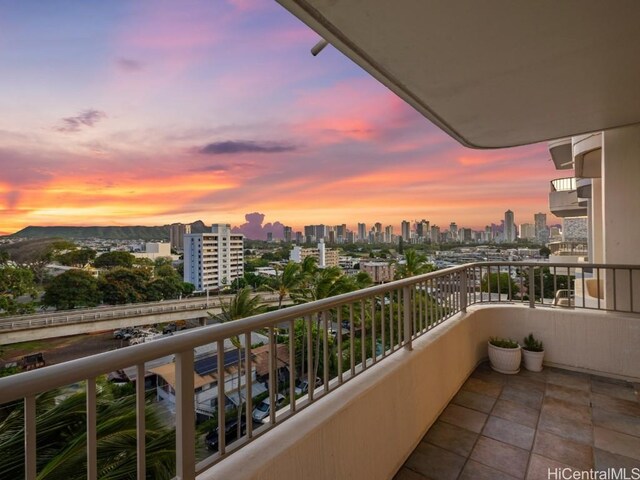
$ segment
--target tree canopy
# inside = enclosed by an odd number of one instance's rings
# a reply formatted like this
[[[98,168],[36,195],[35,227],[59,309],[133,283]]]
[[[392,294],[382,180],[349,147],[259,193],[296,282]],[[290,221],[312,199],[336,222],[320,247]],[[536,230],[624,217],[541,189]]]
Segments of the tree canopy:
[[[42,302],[45,306],[55,307],[57,309],[71,309],[79,307],[90,307],[98,305],[101,301],[102,296],[99,287],[98,280],[92,276],[89,272],[77,269],[73,269],[55,277],[51,281],[45,292]]]
[[[135,260],[135,256],[128,252],[114,251],[105,253],[97,257],[94,261],[94,266],[97,268],[102,268],[109,269],[119,267],[131,268],[134,264]]]

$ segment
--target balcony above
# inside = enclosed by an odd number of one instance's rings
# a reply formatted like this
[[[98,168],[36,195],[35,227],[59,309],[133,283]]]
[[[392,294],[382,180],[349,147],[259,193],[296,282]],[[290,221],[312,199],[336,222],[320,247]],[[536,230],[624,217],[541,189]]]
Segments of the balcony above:
[[[561,218],[583,216],[587,215],[587,206],[581,203],[577,192],[576,177],[565,177],[551,181],[551,190],[549,196],[549,209],[554,215]]]
[[[571,138],[566,138],[549,142],[548,146],[551,157],[557,170],[565,170],[573,168],[573,164],[572,143]]]
[[[509,147],[571,136],[640,122],[640,96],[636,93],[640,80],[640,63],[629,60],[637,57],[637,47],[640,43],[640,5],[632,0],[603,3],[599,0],[552,2],[402,1],[277,0],[338,49],[430,120],[464,145],[479,148]]]
[[[573,153],[576,177],[589,178],[601,178],[602,150],[602,133],[594,133],[596,134],[581,135],[573,139]]]

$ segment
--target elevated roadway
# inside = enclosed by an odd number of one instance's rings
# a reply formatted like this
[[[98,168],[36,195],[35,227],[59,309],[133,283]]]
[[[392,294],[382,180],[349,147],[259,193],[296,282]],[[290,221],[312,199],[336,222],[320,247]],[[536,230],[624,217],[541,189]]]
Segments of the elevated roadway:
[[[185,320],[200,320],[203,324],[209,313],[213,314],[222,313],[221,304],[228,303],[233,296],[226,295],[207,298],[203,297],[165,301],[90,308],[62,311],[53,311],[27,315],[0,318],[0,345],[4,345],[42,339],[89,333],[127,327],[147,325]],[[269,305],[278,305],[278,295],[260,293],[263,302]]]

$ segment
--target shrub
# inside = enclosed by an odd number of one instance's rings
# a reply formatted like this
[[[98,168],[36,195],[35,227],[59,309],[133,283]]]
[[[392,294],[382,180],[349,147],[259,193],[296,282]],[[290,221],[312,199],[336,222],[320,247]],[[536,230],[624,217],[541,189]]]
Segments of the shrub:
[[[543,345],[542,341],[537,340],[531,332],[529,335],[524,338],[524,344],[523,349],[534,352],[540,352],[544,351]]]
[[[491,344],[497,347],[502,348],[506,348],[515,349],[519,346],[517,342],[513,340],[509,339],[502,338],[496,337],[491,337],[489,341]]]

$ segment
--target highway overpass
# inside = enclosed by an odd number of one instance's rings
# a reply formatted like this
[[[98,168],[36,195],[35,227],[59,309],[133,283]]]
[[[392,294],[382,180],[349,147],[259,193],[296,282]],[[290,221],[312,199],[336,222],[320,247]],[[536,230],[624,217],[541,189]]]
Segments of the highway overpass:
[[[207,298],[203,297],[175,300],[101,307],[60,311],[53,311],[34,314],[0,318],[0,345],[5,345],[35,340],[111,330],[118,328],[186,320],[201,319],[202,324],[209,314],[221,313],[221,303],[228,303],[233,296],[226,295]],[[258,294],[267,305],[277,305],[278,300],[277,294]]]

